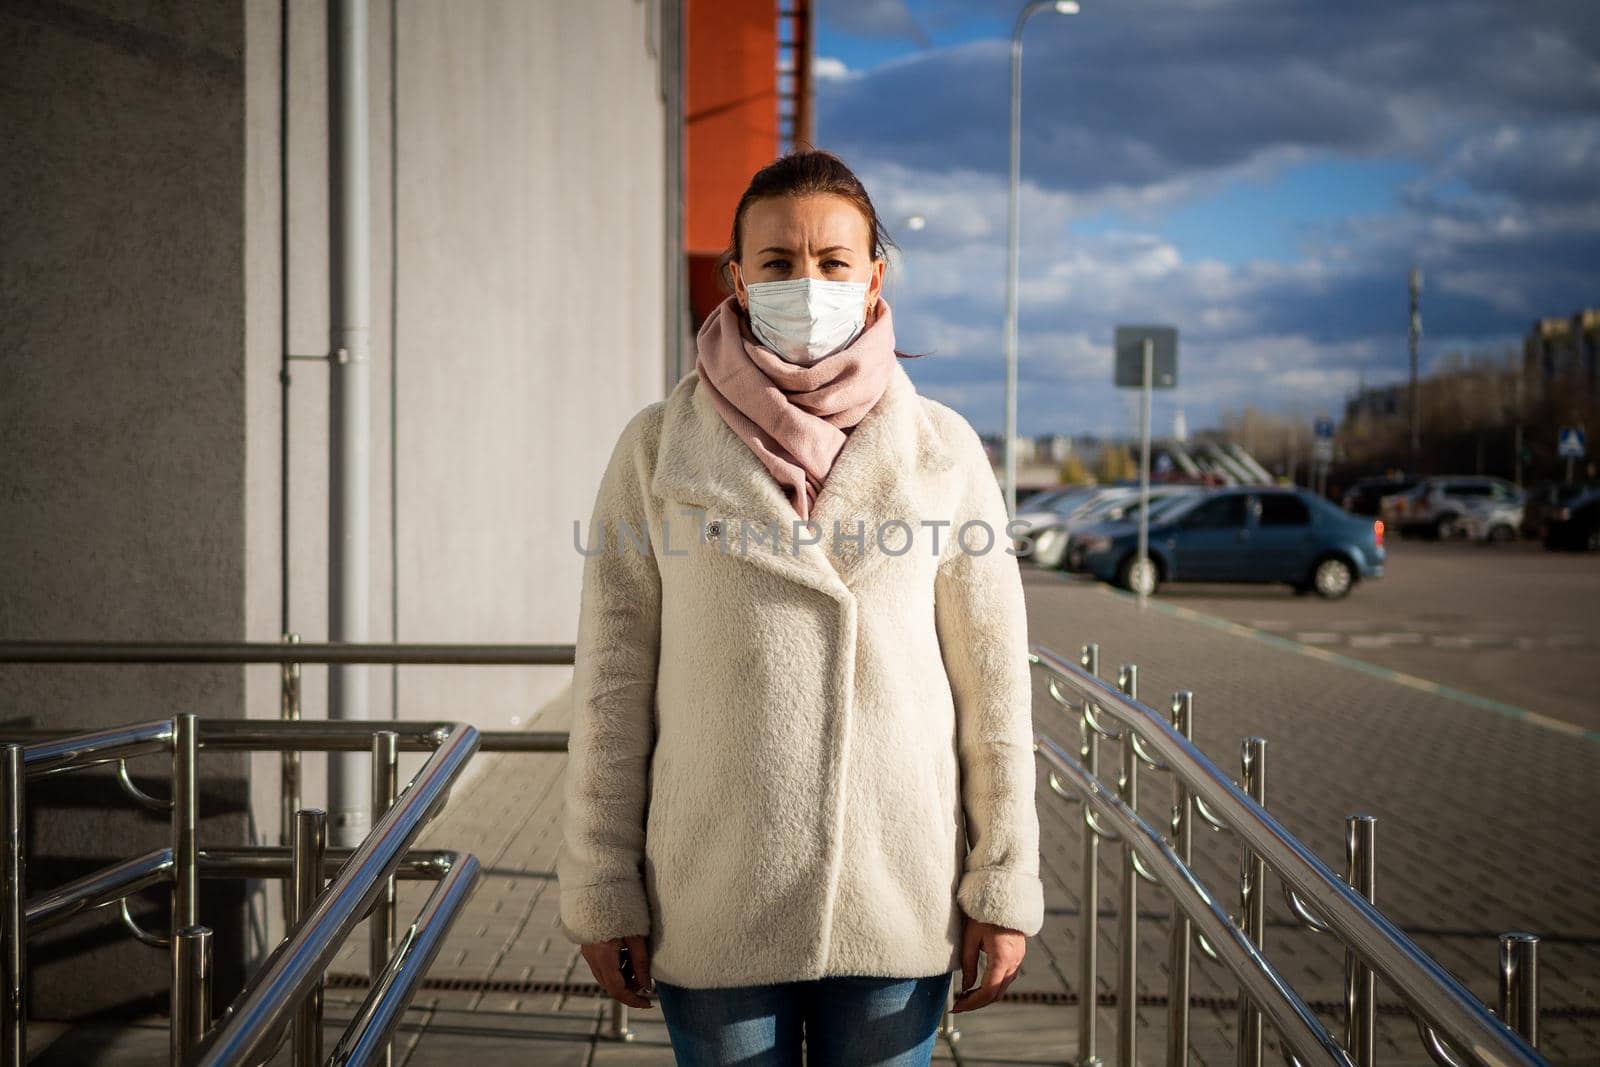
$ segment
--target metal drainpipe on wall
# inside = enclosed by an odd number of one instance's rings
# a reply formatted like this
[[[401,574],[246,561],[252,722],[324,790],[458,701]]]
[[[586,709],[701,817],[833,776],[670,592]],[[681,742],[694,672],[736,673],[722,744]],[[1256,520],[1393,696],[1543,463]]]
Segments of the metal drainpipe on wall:
[[[335,0],[329,6],[328,49],[330,158],[330,369],[329,641],[358,643],[369,641],[370,581],[370,224],[368,9],[365,0]],[[328,756],[328,799],[331,844],[354,848],[369,830],[370,767],[364,753],[339,753]],[[369,719],[369,665],[335,664],[329,666],[329,719]]]

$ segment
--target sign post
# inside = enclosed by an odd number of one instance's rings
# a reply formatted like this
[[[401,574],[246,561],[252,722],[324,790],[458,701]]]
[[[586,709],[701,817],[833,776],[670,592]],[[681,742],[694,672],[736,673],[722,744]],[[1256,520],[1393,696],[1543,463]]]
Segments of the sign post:
[[[1566,460],[1566,471],[1565,482],[1573,483],[1575,461],[1586,458],[1586,439],[1584,429],[1577,427],[1568,426],[1560,428],[1558,435],[1558,455]]]
[[[1175,388],[1177,381],[1177,328],[1160,326],[1118,326],[1115,330],[1114,384],[1120,388],[1138,387],[1141,391],[1141,427],[1140,487],[1137,555],[1131,583],[1137,592],[1141,608],[1145,606],[1149,590],[1154,584],[1154,572],[1148,556],[1148,521],[1152,393],[1154,388]]]
[[[1315,490],[1319,496],[1326,497],[1326,486],[1328,470],[1334,457],[1334,424],[1331,418],[1323,416],[1315,419],[1314,430],[1313,459],[1316,466],[1314,480]]]

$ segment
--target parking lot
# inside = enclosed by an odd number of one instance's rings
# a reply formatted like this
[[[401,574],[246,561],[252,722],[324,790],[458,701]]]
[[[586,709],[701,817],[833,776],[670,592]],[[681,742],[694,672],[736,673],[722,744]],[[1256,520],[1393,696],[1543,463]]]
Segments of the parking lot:
[[[1600,732],[1600,703],[1595,694],[1600,673],[1600,556],[1545,551],[1535,544],[1442,543],[1390,538],[1385,577],[1360,584],[1346,599],[1331,602],[1272,585],[1177,583],[1164,585],[1155,599],[1158,610],[1190,612],[1227,621],[1266,637],[1284,639],[1456,691],[1512,713],[1525,711]],[[1060,574],[1062,581],[1084,582],[1087,578]]]

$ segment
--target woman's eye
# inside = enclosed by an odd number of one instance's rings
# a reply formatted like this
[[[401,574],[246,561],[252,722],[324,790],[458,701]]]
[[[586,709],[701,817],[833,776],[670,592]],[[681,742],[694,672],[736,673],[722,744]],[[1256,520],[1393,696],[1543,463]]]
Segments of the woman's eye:
[[[824,262],[824,266],[830,268],[848,269],[848,263],[835,259]]]
[[[787,269],[788,265],[788,261],[779,259],[766,262],[763,265],[763,269],[769,270],[778,269]]]

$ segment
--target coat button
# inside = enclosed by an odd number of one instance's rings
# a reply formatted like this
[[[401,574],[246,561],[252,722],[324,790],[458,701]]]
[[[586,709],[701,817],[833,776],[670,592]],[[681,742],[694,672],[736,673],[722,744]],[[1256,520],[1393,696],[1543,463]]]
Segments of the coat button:
[[[707,539],[720,538],[721,530],[721,524],[720,520],[711,520],[706,524],[705,531],[705,535]]]

